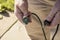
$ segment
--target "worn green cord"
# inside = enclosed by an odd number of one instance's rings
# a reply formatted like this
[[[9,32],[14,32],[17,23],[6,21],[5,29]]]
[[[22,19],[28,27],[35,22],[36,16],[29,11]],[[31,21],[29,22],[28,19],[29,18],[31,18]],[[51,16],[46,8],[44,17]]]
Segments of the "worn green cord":
[[[17,20],[5,31],[0,37],[0,39],[9,31],[18,20]]]

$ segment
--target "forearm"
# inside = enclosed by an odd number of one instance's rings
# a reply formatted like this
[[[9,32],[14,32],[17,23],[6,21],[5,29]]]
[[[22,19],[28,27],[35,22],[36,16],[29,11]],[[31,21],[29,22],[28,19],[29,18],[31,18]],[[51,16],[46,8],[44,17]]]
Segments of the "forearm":
[[[60,10],[60,0],[57,0],[50,13],[56,13],[56,11]]]
[[[25,1],[24,2],[21,6],[21,10],[24,14],[24,15],[28,14],[28,3],[29,2]]]
[[[60,0],[57,0],[54,6],[50,12],[47,18],[46,19],[50,21],[52,20],[54,15],[55,15],[58,10],[60,10]]]
[[[25,16],[28,12],[28,1],[26,0],[19,0],[21,1],[16,4],[18,7],[24,14]]]
[[[58,9],[60,9],[60,0],[57,0],[55,6],[54,7]]]

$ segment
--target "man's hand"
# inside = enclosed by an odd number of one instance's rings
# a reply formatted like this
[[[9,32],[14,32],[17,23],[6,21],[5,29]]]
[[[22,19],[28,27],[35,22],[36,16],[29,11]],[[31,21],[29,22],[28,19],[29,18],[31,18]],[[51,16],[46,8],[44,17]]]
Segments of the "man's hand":
[[[31,17],[31,14],[28,10],[28,4],[27,0],[26,1],[24,0],[15,0],[15,7],[14,12],[19,20],[19,21],[23,23],[23,20],[22,20],[24,16],[28,17],[29,19],[30,20],[31,20],[30,15]]]

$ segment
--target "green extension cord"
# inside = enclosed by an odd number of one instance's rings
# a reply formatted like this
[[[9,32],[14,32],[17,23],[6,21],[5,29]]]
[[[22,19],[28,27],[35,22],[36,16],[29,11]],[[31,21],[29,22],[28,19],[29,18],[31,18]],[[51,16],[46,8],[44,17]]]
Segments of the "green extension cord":
[[[0,39],[9,31],[18,20],[17,20],[5,31],[0,37]]]

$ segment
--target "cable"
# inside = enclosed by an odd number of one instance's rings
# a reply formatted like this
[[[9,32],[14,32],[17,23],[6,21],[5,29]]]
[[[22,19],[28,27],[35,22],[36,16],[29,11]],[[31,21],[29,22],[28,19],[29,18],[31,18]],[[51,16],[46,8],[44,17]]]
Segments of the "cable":
[[[31,14],[34,15],[35,15],[38,19],[41,25],[42,30],[45,38],[45,40],[47,40],[47,38],[44,30],[43,25],[40,18],[39,18],[37,14],[33,13]]]
[[[38,19],[41,24],[41,26],[45,39],[46,40],[47,40],[47,39],[43,26],[43,22],[42,24],[41,20],[37,14],[33,13],[31,14],[34,15],[38,18]],[[23,20],[24,23],[27,24],[30,22],[28,17],[24,17]],[[53,40],[54,40],[55,37],[58,31],[59,25],[58,23],[56,30],[56,31],[53,36],[52,39]],[[50,23],[52,22],[48,22],[49,24],[48,25],[52,24]],[[48,23],[45,24],[44,22],[44,26]],[[20,11],[21,11],[21,10],[17,7]],[[59,9],[58,11],[60,11]],[[23,12],[21,12],[21,13],[22,13]],[[56,13],[57,13],[57,12],[56,11]],[[56,14],[55,13],[55,15],[56,15]],[[54,17],[55,17],[55,16],[54,15]],[[52,20],[53,20],[53,19],[52,18]]]
[[[51,23],[57,13],[60,12],[60,10],[57,10],[57,11],[54,15],[51,21],[45,20],[44,22],[44,26],[48,25],[49,27]],[[53,36],[52,39],[53,40],[54,40],[55,37],[58,31],[59,25],[58,23],[56,30],[56,31]]]
[[[0,37],[0,39],[9,31],[18,20],[17,20],[5,31]]]
[[[44,30],[42,21],[41,20],[38,16],[37,14],[33,13],[31,14],[34,15],[38,18],[38,19],[41,25],[42,30],[44,35],[45,40],[47,40],[47,38]],[[6,33],[12,28],[12,26],[19,20],[17,20],[13,23],[14,24],[10,26],[2,35],[1,37],[0,35],[0,40],[5,34]],[[56,31],[53,36],[52,39],[53,40],[54,40],[55,37],[58,31],[59,25],[58,23],[56,30]],[[27,19],[28,22],[26,23],[30,22],[28,20],[30,19]],[[24,19],[23,22],[25,22]]]
[[[38,18],[38,19],[41,24],[41,26],[45,39],[46,40],[47,40],[47,38],[44,30],[43,25],[40,18],[39,18],[37,14],[33,13],[31,14],[34,15]],[[57,33],[59,28],[59,24],[58,23],[56,30],[56,31],[53,36],[52,39],[53,40],[54,40],[55,37]]]
[[[56,30],[56,31],[53,36],[52,39],[53,40],[54,40],[55,37],[57,33],[59,28],[59,24],[58,23]]]

